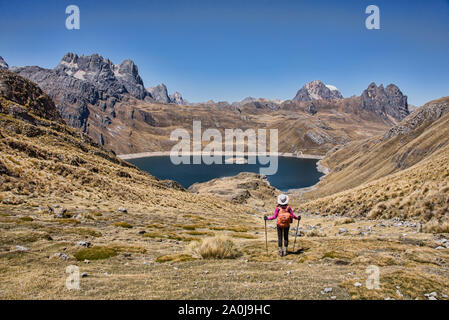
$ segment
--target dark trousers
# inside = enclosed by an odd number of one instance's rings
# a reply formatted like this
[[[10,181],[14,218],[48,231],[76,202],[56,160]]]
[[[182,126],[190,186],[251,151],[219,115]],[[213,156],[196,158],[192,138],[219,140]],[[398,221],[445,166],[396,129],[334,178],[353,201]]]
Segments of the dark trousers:
[[[278,241],[278,247],[282,247],[282,242],[284,239],[284,247],[288,247],[288,241],[289,231],[289,227],[282,228],[278,226],[277,225]]]

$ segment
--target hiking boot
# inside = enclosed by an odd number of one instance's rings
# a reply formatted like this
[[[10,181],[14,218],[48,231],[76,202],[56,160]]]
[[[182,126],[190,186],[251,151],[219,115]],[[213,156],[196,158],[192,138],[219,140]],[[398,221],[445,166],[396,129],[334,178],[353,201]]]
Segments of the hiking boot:
[[[289,253],[287,253],[287,248],[284,248],[283,255],[284,256],[285,256]]]
[[[283,254],[282,248],[279,248],[278,251],[279,256],[281,256],[282,258]]]

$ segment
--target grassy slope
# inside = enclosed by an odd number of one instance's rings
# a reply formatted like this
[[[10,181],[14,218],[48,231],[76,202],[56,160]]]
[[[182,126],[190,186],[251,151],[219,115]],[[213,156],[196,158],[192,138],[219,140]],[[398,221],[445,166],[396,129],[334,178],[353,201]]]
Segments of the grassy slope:
[[[370,218],[382,217],[386,218],[397,217],[408,219],[416,219],[429,224],[426,227],[442,231],[448,230],[449,196],[449,112],[433,122],[429,121],[423,122],[408,134],[394,136],[390,138],[379,138],[351,144],[345,147],[324,159],[324,165],[330,166],[332,170],[317,186],[316,190],[310,191],[305,197],[320,198],[303,205],[303,209],[329,214],[356,216],[366,216]],[[448,107],[449,98],[428,103],[424,108],[437,104]],[[414,119],[415,113],[401,123],[405,124]]]
[[[10,114],[12,101],[3,97],[0,101],[0,197],[0,299],[144,299],[189,298],[282,299],[330,299],[333,294],[338,299],[359,298],[401,298],[395,286],[401,286],[402,298],[425,299],[424,294],[433,291],[447,295],[449,286],[447,264],[449,250],[439,250],[432,234],[416,233],[408,226],[397,227],[385,220],[386,227],[376,227],[373,222],[304,215],[301,224],[307,231],[297,242],[298,253],[281,259],[276,254],[276,234],[269,223],[269,254],[265,250],[263,223],[260,214],[255,218],[250,207],[232,203],[218,197],[197,195],[174,189],[116,158],[114,154],[101,149],[88,138],[58,122],[50,121],[36,115],[26,106],[19,107],[26,111],[26,121]],[[186,249],[189,243],[213,235],[225,235],[232,239],[242,254],[238,259],[216,260],[195,259]],[[369,290],[363,286],[356,289],[352,283],[365,281],[365,267],[375,262],[381,269],[381,290]],[[65,286],[68,265],[75,265],[88,275],[81,279],[80,290],[68,290]],[[68,218],[57,218],[46,208],[55,204],[66,207]],[[93,247],[87,250],[77,245],[77,241],[89,241]],[[268,201],[262,205],[267,212],[273,210],[273,204]],[[320,293],[326,286],[334,288],[331,294]],[[350,232],[338,234],[342,222]],[[117,212],[119,206],[127,207],[128,213]],[[22,251],[17,246],[24,246],[28,250]],[[410,282],[411,277],[420,283]],[[406,232],[411,235],[398,237]]]

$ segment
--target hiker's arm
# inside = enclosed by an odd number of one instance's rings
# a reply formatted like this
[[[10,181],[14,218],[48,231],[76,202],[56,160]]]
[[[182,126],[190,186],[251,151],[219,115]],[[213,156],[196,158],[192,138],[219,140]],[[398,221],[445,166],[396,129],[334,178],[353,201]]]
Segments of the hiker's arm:
[[[300,216],[298,215],[297,217],[293,212],[293,211],[291,207],[289,207],[289,211],[291,215],[292,215],[294,219],[300,220]]]
[[[267,217],[267,220],[272,220],[276,218],[277,218],[278,212],[279,212],[279,208],[276,208],[276,209],[273,216],[271,217]]]

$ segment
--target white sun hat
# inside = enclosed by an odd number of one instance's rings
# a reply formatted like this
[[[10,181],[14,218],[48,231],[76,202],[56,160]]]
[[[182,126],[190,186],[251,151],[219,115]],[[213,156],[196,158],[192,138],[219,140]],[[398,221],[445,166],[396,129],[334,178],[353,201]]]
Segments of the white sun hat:
[[[278,196],[277,200],[279,205],[284,205],[288,203],[289,199],[288,195],[282,194]]]

